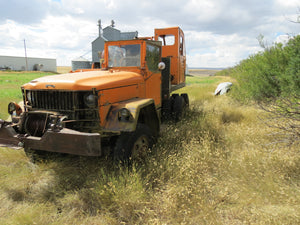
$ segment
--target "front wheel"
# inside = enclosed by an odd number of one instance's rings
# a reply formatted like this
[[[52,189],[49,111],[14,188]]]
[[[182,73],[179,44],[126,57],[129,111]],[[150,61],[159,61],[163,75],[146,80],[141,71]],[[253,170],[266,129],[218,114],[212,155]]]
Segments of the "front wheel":
[[[128,163],[133,162],[133,161],[138,163],[143,162],[146,157],[150,151],[155,141],[155,138],[152,131],[151,130],[147,125],[143,124],[137,124],[136,130],[133,132],[123,132],[118,138],[115,145],[114,150],[114,161],[117,163]]]

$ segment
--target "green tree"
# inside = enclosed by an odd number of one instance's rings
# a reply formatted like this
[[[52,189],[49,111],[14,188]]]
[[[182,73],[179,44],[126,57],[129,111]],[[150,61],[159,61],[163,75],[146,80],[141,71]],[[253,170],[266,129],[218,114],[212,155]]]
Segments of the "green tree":
[[[299,95],[300,91],[300,35],[299,35],[295,37],[291,39],[290,39],[287,45],[284,50],[286,55],[288,56],[288,63],[285,71],[280,78],[281,86],[281,88],[284,94],[288,95],[292,94],[296,94]]]

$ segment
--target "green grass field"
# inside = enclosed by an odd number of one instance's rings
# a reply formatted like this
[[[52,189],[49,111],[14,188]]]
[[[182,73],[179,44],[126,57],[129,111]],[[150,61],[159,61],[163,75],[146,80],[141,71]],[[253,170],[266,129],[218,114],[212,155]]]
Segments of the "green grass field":
[[[230,77],[215,77],[188,77],[188,85],[180,92],[187,92],[190,97],[190,110],[181,122],[165,124],[158,142],[144,164],[135,166],[132,170],[125,169],[115,170],[109,158],[95,158],[71,156],[58,158],[47,163],[32,164],[27,158],[22,150],[16,150],[8,148],[0,148],[0,224],[146,224],[290,224],[300,224],[300,161],[299,146],[288,146],[276,143],[276,130],[266,126],[263,121],[265,114],[255,106],[243,106],[232,100],[230,95],[214,97],[213,93],[219,82],[233,81]],[[1,115],[6,114],[6,109],[0,108]],[[13,91],[19,92],[19,87],[14,86]]]
[[[8,117],[7,108],[8,103],[12,101],[18,102],[22,100],[21,86],[26,83],[36,78],[43,76],[52,74],[53,73],[33,72],[4,72],[0,71],[0,117],[1,119],[5,119]]]

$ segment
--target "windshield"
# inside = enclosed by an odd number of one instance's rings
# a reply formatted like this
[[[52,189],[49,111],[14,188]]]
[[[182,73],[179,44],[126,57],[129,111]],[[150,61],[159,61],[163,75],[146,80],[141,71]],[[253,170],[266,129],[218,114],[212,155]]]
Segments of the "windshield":
[[[109,62],[109,67],[139,67],[141,63],[140,60],[140,44],[135,44],[133,45],[120,45],[108,46]]]

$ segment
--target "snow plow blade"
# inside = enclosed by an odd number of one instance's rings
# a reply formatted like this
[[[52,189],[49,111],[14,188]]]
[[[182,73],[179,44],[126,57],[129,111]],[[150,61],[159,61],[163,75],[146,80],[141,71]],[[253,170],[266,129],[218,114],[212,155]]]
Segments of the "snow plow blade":
[[[36,137],[25,134],[18,134],[14,129],[11,122],[4,121],[0,119],[0,146],[5,147],[21,147],[38,150],[63,153],[86,156],[100,156],[102,152],[101,151],[101,141],[100,134],[96,133],[86,133],[68,129],[64,127],[62,130],[55,132],[50,130],[45,132],[42,137]]]
[[[52,152],[65,153],[74,155],[91,156],[101,156],[101,143],[100,134],[96,133],[88,133],[80,132],[65,128],[64,128],[58,132],[55,132],[50,130],[45,132],[45,133],[42,137],[38,137],[28,136],[23,138],[24,148],[34,149]]]
[[[17,133],[16,132],[11,126],[12,123],[10,122],[5,121],[0,119],[0,146],[5,147],[19,147],[20,140]]]

